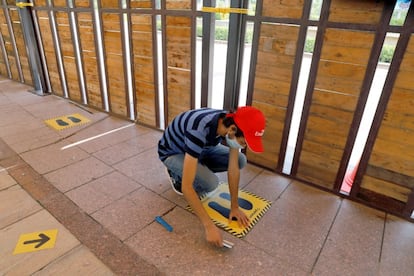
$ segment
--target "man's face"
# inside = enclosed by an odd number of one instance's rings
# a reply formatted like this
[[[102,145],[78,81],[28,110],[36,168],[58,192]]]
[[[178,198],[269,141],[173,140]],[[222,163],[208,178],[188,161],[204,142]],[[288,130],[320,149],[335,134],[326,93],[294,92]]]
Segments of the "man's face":
[[[247,144],[244,137],[243,132],[234,125],[233,124],[230,128],[229,132],[227,133],[230,139],[232,139],[236,140],[239,145],[243,147],[241,148],[246,148]]]
[[[243,136],[239,136],[241,137],[235,137],[235,138],[240,145],[244,148],[246,148],[247,144],[245,140],[245,137]]]

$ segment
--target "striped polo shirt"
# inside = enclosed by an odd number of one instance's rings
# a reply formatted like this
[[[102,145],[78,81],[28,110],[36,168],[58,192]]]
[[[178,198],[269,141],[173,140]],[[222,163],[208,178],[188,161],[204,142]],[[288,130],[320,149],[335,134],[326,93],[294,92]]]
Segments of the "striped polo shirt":
[[[225,112],[226,111],[208,108],[202,108],[183,112],[173,119],[173,120],[165,130],[163,135],[158,144],[158,152],[160,160],[163,161],[171,155],[187,153],[196,158],[198,158],[204,148],[217,145],[222,139],[221,137],[217,137],[218,120],[221,114],[227,113]]]

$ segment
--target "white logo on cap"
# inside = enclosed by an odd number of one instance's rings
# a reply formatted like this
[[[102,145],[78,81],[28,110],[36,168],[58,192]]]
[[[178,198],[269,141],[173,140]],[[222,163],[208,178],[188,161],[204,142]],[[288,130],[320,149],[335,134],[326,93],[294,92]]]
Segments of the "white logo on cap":
[[[257,131],[255,132],[255,136],[261,136],[259,137],[263,136],[264,133],[264,129],[260,131]]]

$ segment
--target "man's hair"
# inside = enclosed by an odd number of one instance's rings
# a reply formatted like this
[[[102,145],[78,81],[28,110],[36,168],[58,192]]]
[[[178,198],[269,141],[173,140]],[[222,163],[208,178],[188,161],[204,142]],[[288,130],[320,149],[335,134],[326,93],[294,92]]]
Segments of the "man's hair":
[[[229,127],[234,124],[236,127],[236,131],[235,135],[236,137],[240,137],[244,136],[243,132],[242,131],[237,125],[235,122],[233,117],[226,117],[224,113],[222,117],[223,118],[223,122],[224,126],[228,128]],[[231,111],[230,113],[232,113]]]

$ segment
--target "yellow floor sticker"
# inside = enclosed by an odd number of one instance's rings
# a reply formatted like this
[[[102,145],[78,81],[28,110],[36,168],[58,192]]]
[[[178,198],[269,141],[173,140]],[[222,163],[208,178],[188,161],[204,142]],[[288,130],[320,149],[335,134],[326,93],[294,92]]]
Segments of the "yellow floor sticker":
[[[91,121],[87,118],[81,115],[76,113],[76,114],[67,115],[51,119],[45,121],[45,123],[51,127],[56,130],[60,130],[84,124],[89,122]]]
[[[15,248],[13,255],[18,254],[25,253],[47,249],[53,248],[55,245],[58,229],[53,229],[49,230],[38,232],[29,233],[20,235],[19,239]]]
[[[213,222],[218,226],[237,237],[241,238],[245,236],[253,227],[270,207],[271,206],[271,202],[250,192],[242,190],[239,191],[239,206],[250,219],[250,224],[245,228],[239,226],[237,221],[232,221],[229,225],[228,220],[231,205],[230,200],[229,188],[227,183],[221,183],[217,189],[201,199],[203,205]],[[187,206],[188,210],[192,211],[191,207]]]

